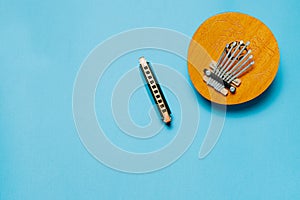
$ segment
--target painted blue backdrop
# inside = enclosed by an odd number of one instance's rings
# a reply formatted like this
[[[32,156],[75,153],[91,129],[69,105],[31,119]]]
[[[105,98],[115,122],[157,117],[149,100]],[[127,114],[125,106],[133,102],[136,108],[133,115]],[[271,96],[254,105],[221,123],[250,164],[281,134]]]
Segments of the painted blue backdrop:
[[[210,199],[214,200],[235,199],[300,199],[300,139],[299,72],[300,2],[296,0],[226,1],[205,1],[201,0],[173,1],[144,1],[67,1],[63,0],[43,1],[34,0],[30,1],[0,0],[0,199],[122,199]],[[263,21],[273,32],[279,43],[281,58],[278,74],[271,88],[253,105],[229,110],[221,137],[213,151],[203,160],[198,160],[198,152],[210,119],[210,105],[200,97],[199,102],[201,116],[198,134],[188,151],[175,164],[156,172],[139,175],[118,172],[103,165],[90,155],[80,141],[73,121],[72,108],[72,94],[74,81],[81,64],[91,50],[98,44],[113,35],[129,29],[143,27],[162,27],[176,30],[191,37],[200,24],[209,17],[224,11],[238,11],[249,14]],[[152,60],[171,66],[181,66],[176,69],[188,79],[185,61],[169,55],[148,52]],[[116,144],[132,150],[136,148],[127,140],[114,137]],[[129,55],[115,64],[136,62],[135,56]],[[156,149],[159,143],[151,143],[141,151]],[[137,123],[144,125],[148,118],[136,118]],[[131,112],[139,116],[143,116],[130,105]],[[146,91],[138,91],[135,95],[138,99]],[[176,101],[175,97],[169,94],[170,101]],[[106,79],[103,84],[110,85],[110,79]],[[143,104],[139,103],[135,106],[142,108]],[[108,130],[111,122],[107,121]],[[169,56],[168,63],[164,60]]]

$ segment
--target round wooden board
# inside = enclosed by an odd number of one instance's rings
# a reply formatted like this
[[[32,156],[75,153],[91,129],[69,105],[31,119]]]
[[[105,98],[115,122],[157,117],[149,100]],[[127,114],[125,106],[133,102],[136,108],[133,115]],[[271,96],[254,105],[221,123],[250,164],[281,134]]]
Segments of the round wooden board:
[[[199,93],[205,98],[216,103],[230,105],[240,104],[251,100],[263,93],[270,85],[274,79],[278,70],[280,56],[277,42],[274,36],[268,27],[259,20],[255,18],[245,14],[233,12],[229,12],[216,15],[208,19],[198,28],[193,37],[188,50],[188,71],[192,82]],[[204,68],[209,68],[209,64],[212,60],[217,61],[227,43],[241,40],[245,42],[249,41],[252,43],[248,46],[252,51],[253,59],[255,63],[250,70],[241,77],[242,83],[237,89],[235,94],[230,93],[225,97],[207,85],[203,80],[203,72]]]

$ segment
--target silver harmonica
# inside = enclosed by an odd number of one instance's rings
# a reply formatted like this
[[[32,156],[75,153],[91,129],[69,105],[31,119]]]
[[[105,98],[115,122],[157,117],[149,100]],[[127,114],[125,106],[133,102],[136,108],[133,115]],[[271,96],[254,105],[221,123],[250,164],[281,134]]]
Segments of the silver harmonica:
[[[140,57],[139,60],[140,65],[140,69],[147,83],[148,87],[155,102],[157,106],[159,112],[164,123],[169,124],[171,121],[171,112],[169,106],[167,102],[160,86],[155,75],[150,63],[146,61],[147,60],[143,57]]]

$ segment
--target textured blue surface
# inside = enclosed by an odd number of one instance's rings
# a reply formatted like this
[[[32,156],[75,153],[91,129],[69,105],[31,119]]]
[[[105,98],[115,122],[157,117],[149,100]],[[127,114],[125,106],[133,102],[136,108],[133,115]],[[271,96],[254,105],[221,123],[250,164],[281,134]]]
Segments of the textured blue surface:
[[[170,1],[63,1],[11,1],[0,0],[0,167],[0,199],[160,199],[210,199],[214,200],[235,199],[300,199],[300,170],[299,97],[299,68],[300,4],[299,0],[251,1]],[[109,36],[133,28],[150,26],[170,28],[191,36],[200,24],[210,16],[226,11],[238,11],[249,14],[263,21],[272,30],[278,41],[281,54],[280,69],[273,85],[255,104],[242,108],[229,110],[222,136],[211,154],[203,160],[198,160],[198,152],[208,125],[210,114],[210,105],[199,97],[201,116],[199,132],[192,146],[177,162],[162,170],[152,173],[140,175],[128,174],[115,171],[101,164],[89,154],[81,143],[75,128],[72,115],[72,93],[75,77],[83,60],[94,47]],[[178,70],[188,78],[184,61],[175,60],[163,64],[182,66]],[[154,54],[150,59],[161,61],[164,57]],[[127,141],[115,141],[125,146],[131,143]],[[123,61],[131,61],[130,56]]]

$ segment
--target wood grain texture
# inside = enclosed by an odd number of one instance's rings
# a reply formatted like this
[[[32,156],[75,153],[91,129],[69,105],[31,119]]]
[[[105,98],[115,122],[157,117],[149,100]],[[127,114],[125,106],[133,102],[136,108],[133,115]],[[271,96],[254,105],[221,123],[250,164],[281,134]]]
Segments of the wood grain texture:
[[[221,104],[232,105],[243,103],[251,100],[263,93],[270,85],[274,79],[278,70],[280,56],[277,42],[273,34],[267,26],[257,19],[248,15],[234,12],[229,12],[216,15],[206,20],[198,29],[195,33],[189,47],[188,56],[188,71],[192,82],[200,94],[205,98],[213,102]],[[237,89],[235,94],[229,94],[225,97],[207,85],[203,80],[203,68],[209,68],[209,64],[212,60],[217,61],[221,54],[226,44],[235,41],[240,41],[241,39],[245,42],[249,41],[252,43],[248,46],[252,51],[253,59],[255,63],[249,71],[239,78],[243,81]]]

